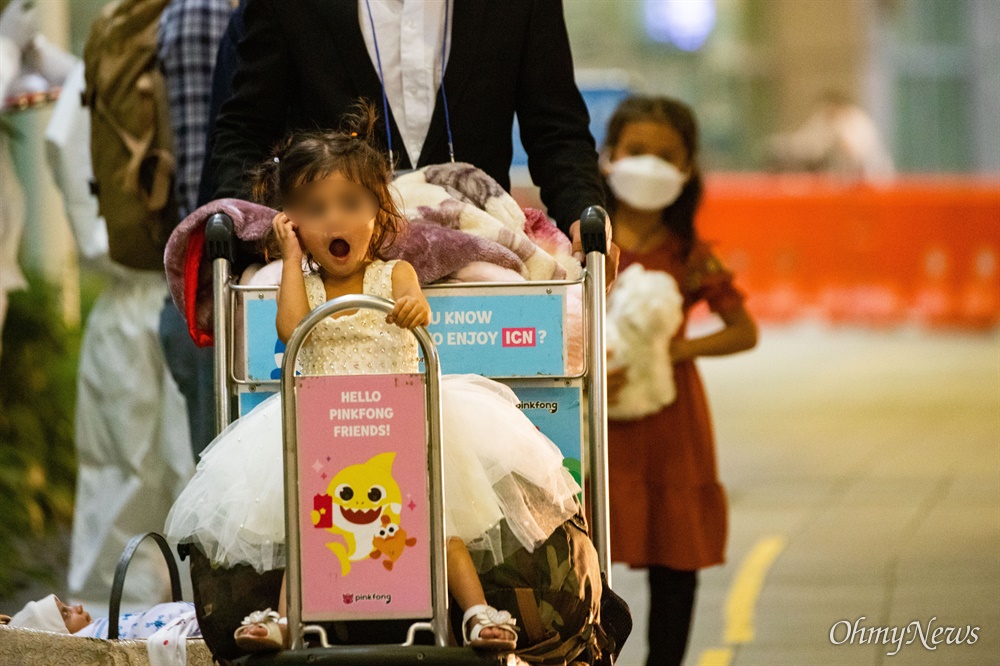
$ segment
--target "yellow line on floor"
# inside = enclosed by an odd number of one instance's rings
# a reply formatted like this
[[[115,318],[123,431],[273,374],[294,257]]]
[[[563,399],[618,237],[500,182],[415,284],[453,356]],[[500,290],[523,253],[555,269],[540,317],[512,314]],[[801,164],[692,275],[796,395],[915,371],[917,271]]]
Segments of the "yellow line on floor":
[[[730,648],[714,648],[712,649],[704,650],[701,654],[698,662],[698,666],[729,666],[733,655],[733,650]]]
[[[754,612],[760,592],[771,566],[784,549],[788,540],[782,536],[768,536],[757,541],[744,559],[726,597],[726,625],[722,632],[722,640],[728,647],[704,649],[698,659],[698,666],[728,666],[733,659],[733,648],[729,646],[752,641]]]
[[[756,543],[744,560],[727,596],[725,608],[725,628],[723,638],[724,642],[729,645],[751,642],[754,638],[754,623],[755,605],[768,572],[774,561],[784,548],[787,541],[784,536],[772,536],[762,538]]]
[[[777,557],[785,547],[787,539],[781,535],[761,538],[755,544],[743,561],[729,590],[724,608],[725,624],[723,632],[723,641],[728,647],[704,649],[699,657],[698,666],[729,666],[735,653],[731,645],[751,642],[754,637],[754,618],[756,602],[767,574]]]

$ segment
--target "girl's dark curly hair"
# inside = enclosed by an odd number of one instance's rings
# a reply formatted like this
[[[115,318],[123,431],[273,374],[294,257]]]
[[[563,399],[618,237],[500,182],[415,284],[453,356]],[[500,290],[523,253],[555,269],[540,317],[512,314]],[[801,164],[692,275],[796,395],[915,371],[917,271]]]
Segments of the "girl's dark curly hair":
[[[378,120],[374,106],[362,100],[343,118],[341,131],[315,131],[294,133],[277,145],[269,157],[250,172],[252,197],[254,201],[280,210],[293,189],[300,186],[338,173],[373,192],[379,203],[368,254],[370,259],[384,259],[383,250],[391,245],[402,229],[403,219],[392,198],[389,188],[392,171],[386,156],[373,144]],[[268,261],[280,257],[280,251],[273,233],[264,240],[263,252]]]

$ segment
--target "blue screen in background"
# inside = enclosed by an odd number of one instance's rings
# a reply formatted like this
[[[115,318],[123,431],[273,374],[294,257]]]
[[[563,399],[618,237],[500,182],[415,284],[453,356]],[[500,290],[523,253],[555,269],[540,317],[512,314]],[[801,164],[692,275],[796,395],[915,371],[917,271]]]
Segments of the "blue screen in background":
[[[590,115],[590,130],[595,139],[596,145],[599,150],[604,140],[608,121],[618,104],[632,93],[624,87],[586,87],[580,86],[580,90],[582,94]],[[527,154],[521,143],[519,125],[516,118],[513,130],[513,140],[514,150],[512,166],[521,167],[527,166]]]

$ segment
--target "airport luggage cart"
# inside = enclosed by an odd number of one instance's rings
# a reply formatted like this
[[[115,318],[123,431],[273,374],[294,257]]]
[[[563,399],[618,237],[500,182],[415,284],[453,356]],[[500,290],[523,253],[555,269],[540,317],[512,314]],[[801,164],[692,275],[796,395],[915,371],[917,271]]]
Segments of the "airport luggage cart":
[[[288,620],[293,651],[302,647],[305,633],[317,633],[323,645],[328,644],[322,629],[313,622],[350,619],[431,618],[431,622],[412,624],[405,646],[340,646],[311,655],[316,663],[357,663],[376,655],[380,663],[407,663],[415,656],[462,662],[506,663],[504,657],[445,647],[447,632],[444,557],[443,504],[441,479],[439,373],[476,373],[508,384],[519,398],[523,412],[562,450],[568,469],[582,482],[584,507],[603,575],[610,579],[607,498],[607,434],[605,370],[605,288],[606,212],[593,206],[581,215],[581,230],[588,266],[579,280],[501,284],[491,283],[434,285],[423,288],[432,308],[432,325],[415,331],[422,351],[423,374],[302,377],[294,371],[300,346],[314,326],[337,311],[367,307],[391,311],[391,302],[365,295],[339,297],[312,311],[297,328],[285,349],[275,335],[276,287],[237,285],[230,274],[232,223],[224,214],[212,215],[206,227],[206,246],[214,267],[216,419],[219,431],[277,390],[282,390],[285,442]],[[384,601],[389,592],[344,590],[328,577],[317,584],[316,537],[329,528],[330,496],[336,489],[331,482],[327,496],[309,495],[316,489],[302,480],[321,474],[324,481],[352,467],[352,473],[384,474],[360,468],[380,455],[372,449],[367,460],[339,461],[318,454],[315,422],[331,411],[345,408],[340,398],[352,394],[360,400],[371,400],[375,393],[412,414],[419,404],[427,415],[425,432],[405,432],[402,418],[369,426],[396,428],[392,436],[410,442],[423,441],[425,495],[414,497],[420,478],[395,485],[407,486],[412,505],[419,499],[431,510],[428,518],[409,531],[398,510],[390,513],[386,527],[405,532],[414,546],[390,548],[394,566],[420,566],[431,572],[422,591],[397,593],[396,599],[420,597],[406,608],[370,613],[357,612],[361,601]],[[411,646],[416,630],[432,631],[436,647]],[[353,452],[372,430],[345,431]],[[253,658],[247,663],[285,663],[290,653]],[[341,608],[324,607],[323,598],[340,602]],[[352,593],[351,610],[342,608]],[[350,568],[359,560],[346,558]]]

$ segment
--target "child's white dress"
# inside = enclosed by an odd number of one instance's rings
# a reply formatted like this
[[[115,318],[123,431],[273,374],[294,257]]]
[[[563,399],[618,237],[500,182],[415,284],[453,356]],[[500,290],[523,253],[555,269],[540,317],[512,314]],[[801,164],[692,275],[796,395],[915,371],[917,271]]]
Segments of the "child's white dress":
[[[481,572],[521,547],[532,550],[577,511],[576,497],[580,489],[563,465],[561,452],[517,408],[518,399],[508,387],[476,375],[447,375],[442,378],[443,445],[447,535],[463,539]],[[222,432],[204,452],[195,475],[175,503],[166,521],[165,535],[174,542],[196,542],[214,563],[225,565],[248,564],[261,571],[284,567],[284,505],[280,393],[268,399]],[[349,315],[329,318],[317,326],[298,354],[304,374],[364,374],[417,372],[418,368],[417,340],[411,332],[386,323],[384,313],[366,308]],[[391,299],[393,262],[374,262],[365,270],[364,293]],[[318,274],[305,275],[310,306],[315,308],[326,301],[325,289]]]

